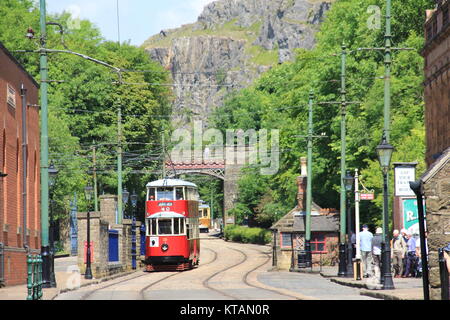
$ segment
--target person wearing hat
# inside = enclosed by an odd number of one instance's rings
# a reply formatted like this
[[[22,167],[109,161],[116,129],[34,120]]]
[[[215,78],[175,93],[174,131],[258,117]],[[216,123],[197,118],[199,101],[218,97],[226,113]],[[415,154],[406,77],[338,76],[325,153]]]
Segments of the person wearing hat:
[[[368,227],[367,225],[363,225],[363,231],[359,233],[360,246],[361,256],[363,262],[364,278],[368,278],[372,272],[371,268],[372,260],[372,243],[373,235],[369,230],[368,232]]]
[[[400,278],[403,273],[403,260],[407,251],[407,248],[406,243],[402,235],[401,236],[398,230],[394,230],[393,233],[393,238],[391,242],[392,252],[392,262],[395,272],[395,278]]]
[[[416,241],[411,232],[408,231],[407,234],[408,240],[407,245],[406,266],[404,273],[401,278],[409,277],[415,272],[414,268],[416,260]]]
[[[372,261],[375,277],[380,278],[381,270],[381,243],[383,242],[382,233],[383,233],[382,228],[378,227],[376,231],[375,235],[372,240]]]

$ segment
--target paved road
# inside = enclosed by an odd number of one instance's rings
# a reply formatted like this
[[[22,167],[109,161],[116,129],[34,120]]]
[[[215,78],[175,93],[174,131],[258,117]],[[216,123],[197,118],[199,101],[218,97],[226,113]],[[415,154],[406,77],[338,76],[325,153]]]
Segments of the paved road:
[[[359,299],[372,299],[359,295],[359,289],[347,288],[332,282],[317,275],[313,275],[284,272],[268,272],[271,266],[271,248],[264,246],[232,243],[214,239],[202,239],[200,266],[193,270],[182,272],[137,273],[93,286],[85,287],[78,290],[59,295],[56,300],[256,300],[338,299],[354,300]]]

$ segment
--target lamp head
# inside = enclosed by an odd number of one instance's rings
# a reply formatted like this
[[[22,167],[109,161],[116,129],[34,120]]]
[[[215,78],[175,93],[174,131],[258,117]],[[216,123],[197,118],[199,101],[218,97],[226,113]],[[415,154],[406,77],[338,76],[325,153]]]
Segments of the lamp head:
[[[351,191],[353,186],[354,177],[350,174],[351,173],[347,170],[346,176],[343,178],[346,191]]]
[[[55,182],[56,182],[56,178],[59,171],[55,167],[53,161],[52,161],[49,168],[48,167],[49,182],[50,186],[54,186]]]
[[[122,194],[122,199],[124,204],[126,204],[128,202],[129,194],[129,193],[126,188],[124,188]]]
[[[92,196],[94,189],[90,184],[88,185],[84,188],[85,193],[85,197],[87,201],[90,201],[92,198]]]
[[[134,190],[133,193],[130,198],[131,200],[132,206],[135,207],[137,206],[138,195],[137,195]]]
[[[383,139],[380,145],[378,145],[376,149],[379,162],[381,167],[386,174],[389,169],[389,168],[393,152],[394,151],[394,147],[388,143],[385,136],[383,136]]]

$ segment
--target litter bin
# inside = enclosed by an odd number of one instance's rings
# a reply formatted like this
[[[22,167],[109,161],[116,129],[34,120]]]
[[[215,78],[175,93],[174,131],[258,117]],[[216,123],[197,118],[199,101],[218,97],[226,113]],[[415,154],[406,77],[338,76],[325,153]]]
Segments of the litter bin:
[[[299,251],[298,256],[298,268],[307,268],[311,267],[311,263],[309,257],[308,259],[308,254],[306,251],[302,250],[303,251]]]

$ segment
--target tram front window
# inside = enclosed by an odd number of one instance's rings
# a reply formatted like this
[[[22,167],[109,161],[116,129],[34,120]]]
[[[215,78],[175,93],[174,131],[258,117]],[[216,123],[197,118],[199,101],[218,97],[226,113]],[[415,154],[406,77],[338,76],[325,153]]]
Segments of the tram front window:
[[[174,195],[173,188],[171,187],[167,187],[163,188],[158,188],[157,191],[157,200],[174,200]]]
[[[175,191],[176,200],[184,200],[183,188],[181,187],[177,187],[176,186]]]
[[[172,219],[159,219],[158,224],[158,234],[161,235],[171,235],[172,233]]]

